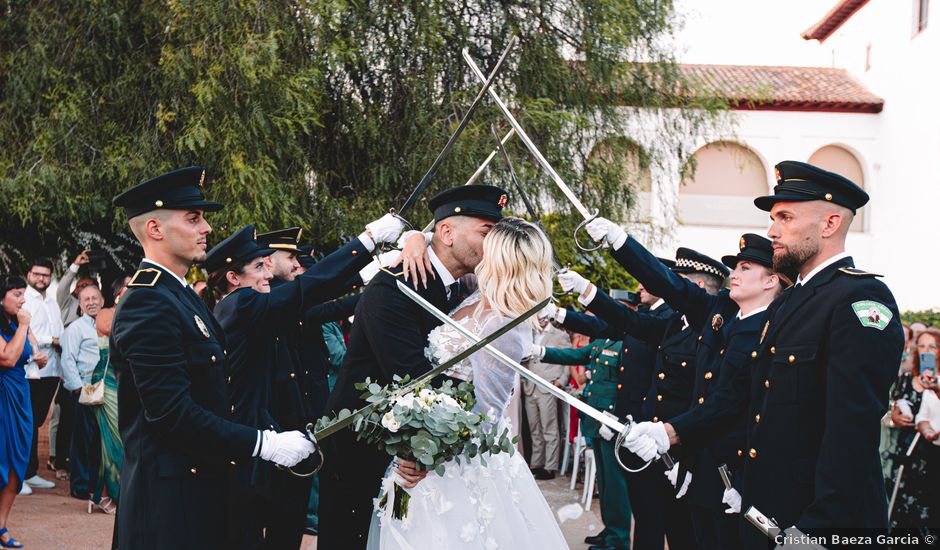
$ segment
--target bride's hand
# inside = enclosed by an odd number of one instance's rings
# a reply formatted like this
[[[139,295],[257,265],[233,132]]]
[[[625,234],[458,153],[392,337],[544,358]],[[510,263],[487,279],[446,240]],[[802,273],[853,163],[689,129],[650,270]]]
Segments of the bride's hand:
[[[393,463],[393,467],[397,472],[399,476],[404,482],[400,484],[404,488],[409,489],[415,487],[417,483],[427,476],[427,471],[419,470],[415,462],[409,461],[396,457]]]
[[[425,235],[418,231],[408,231],[402,238],[403,243],[401,254],[389,267],[395,267],[401,263],[403,267],[403,275],[405,281],[411,280],[417,290],[419,281],[427,288],[428,274],[435,279],[435,272],[428,255]]]

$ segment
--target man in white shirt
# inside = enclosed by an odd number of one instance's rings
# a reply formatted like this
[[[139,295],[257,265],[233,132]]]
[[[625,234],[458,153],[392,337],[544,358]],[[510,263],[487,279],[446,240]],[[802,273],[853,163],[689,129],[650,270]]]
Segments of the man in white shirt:
[[[104,302],[101,292],[94,286],[87,286],[79,293],[79,305],[82,315],[65,329],[62,340],[61,366],[64,390],[69,393],[62,398],[72,400],[74,419],[70,450],[70,493],[74,498],[87,499],[94,488],[100,461],[100,435],[98,430],[95,406],[79,404],[78,400],[83,386],[92,382],[92,375],[100,357],[95,320]],[[67,449],[59,449],[64,453]]]
[[[37,448],[39,428],[43,425],[48,414],[50,405],[58,387],[61,374],[60,366],[59,341],[63,328],[59,308],[54,297],[46,293],[53,275],[53,263],[44,257],[33,261],[26,275],[28,286],[25,292],[25,303],[23,308],[31,314],[32,320],[30,328],[37,341],[40,351],[45,352],[48,357],[47,365],[43,369],[33,360],[25,366],[26,375],[29,380],[33,419],[33,436],[29,462],[25,475],[25,485],[32,488],[53,488],[54,483],[37,475],[38,465]]]

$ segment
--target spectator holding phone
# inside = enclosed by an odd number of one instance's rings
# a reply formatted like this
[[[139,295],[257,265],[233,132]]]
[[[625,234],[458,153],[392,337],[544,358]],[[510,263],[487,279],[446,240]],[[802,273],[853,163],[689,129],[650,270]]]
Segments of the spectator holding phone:
[[[928,501],[930,519],[929,524],[935,526],[940,525],[940,385],[938,385],[936,376],[930,377],[924,375],[929,369],[923,368],[923,364],[930,356],[921,358],[922,381],[925,388],[920,409],[915,420],[918,429],[924,440],[930,443],[927,447],[927,478],[930,495]],[[940,361],[935,352],[934,361],[935,373]]]
[[[891,418],[898,431],[897,443],[891,456],[893,463],[887,488],[889,496],[897,481],[898,467],[905,465],[890,521],[890,528],[924,528],[930,525],[931,508],[929,502],[932,492],[928,479],[928,446],[924,441],[918,442],[910,456],[906,454],[918,432],[914,418],[920,413],[925,393],[932,393],[936,385],[936,360],[940,343],[940,330],[930,327],[916,336],[912,352],[913,357],[911,373],[901,373],[894,389]]]

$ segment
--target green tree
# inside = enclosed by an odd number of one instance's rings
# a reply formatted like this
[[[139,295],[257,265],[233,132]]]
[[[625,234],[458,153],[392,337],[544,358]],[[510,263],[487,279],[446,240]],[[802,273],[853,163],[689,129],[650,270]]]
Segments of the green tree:
[[[664,129],[642,159],[652,163],[685,155],[679,143],[711,123],[720,103],[692,93],[679,76],[670,45],[676,19],[669,0],[570,0],[559,2],[452,0],[390,1],[306,0],[142,0],[76,0],[69,2],[5,0],[0,8],[0,219],[0,265],[17,269],[28,255],[72,255],[79,246],[95,242],[128,267],[136,253],[123,216],[109,204],[115,193],[162,171],[190,164],[205,164],[213,181],[210,196],[228,203],[226,210],[212,216],[216,241],[246,222],[267,229],[299,223],[322,249],[352,237],[366,221],[402,204],[448,138],[480,87],[459,54],[464,47],[487,72],[513,32],[521,39],[494,86],[548,159],[589,206],[630,204],[631,186],[623,185],[617,170],[582,171],[592,144],[607,135],[623,134],[628,122],[640,115],[658,117]],[[426,198],[446,187],[463,183],[492,148],[491,122],[508,131],[508,126],[487,98],[409,218],[418,226],[427,221]],[[507,145],[523,181],[543,211],[571,211],[517,139]],[[509,186],[498,159],[483,180]]]

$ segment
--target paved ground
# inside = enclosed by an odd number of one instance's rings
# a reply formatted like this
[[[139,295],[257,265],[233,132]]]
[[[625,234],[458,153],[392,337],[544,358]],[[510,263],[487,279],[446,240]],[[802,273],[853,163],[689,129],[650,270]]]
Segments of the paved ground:
[[[69,497],[67,482],[57,482],[56,488],[49,490],[34,490],[33,495],[17,497],[8,525],[11,534],[25,544],[27,550],[97,550],[110,548],[114,517],[98,512],[87,514],[87,502]],[[575,519],[564,521],[561,526],[570,547],[576,550],[586,549],[583,540],[586,535],[598,532],[601,527],[597,502],[595,498],[591,509]],[[576,502],[580,497],[582,487],[580,483],[574,492],[568,490],[570,478],[558,478],[554,480],[539,482],[549,504],[556,513],[562,507]],[[39,448],[40,463],[44,465],[48,454],[48,440],[41,435]],[[303,550],[315,550],[316,538],[307,536],[304,541]],[[54,474],[43,467],[39,475],[54,480]]]

